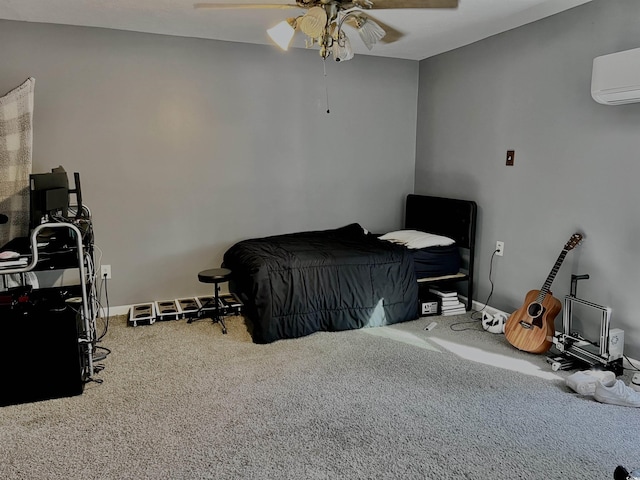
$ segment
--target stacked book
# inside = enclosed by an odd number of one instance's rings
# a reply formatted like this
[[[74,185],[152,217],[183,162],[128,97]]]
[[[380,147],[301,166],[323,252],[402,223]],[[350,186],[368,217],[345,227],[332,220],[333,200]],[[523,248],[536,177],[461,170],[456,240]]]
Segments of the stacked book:
[[[458,315],[466,313],[466,306],[459,300],[457,292],[452,290],[446,290],[434,288],[430,288],[429,291],[437,296],[440,300],[440,305],[441,315],[447,316],[450,315]]]

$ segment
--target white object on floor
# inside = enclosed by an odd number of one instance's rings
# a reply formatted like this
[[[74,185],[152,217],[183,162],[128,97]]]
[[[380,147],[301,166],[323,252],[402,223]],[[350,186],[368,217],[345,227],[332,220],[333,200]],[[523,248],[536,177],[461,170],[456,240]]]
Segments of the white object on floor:
[[[437,322],[431,322],[430,324],[426,326],[425,330],[429,331],[431,330],[437,326]]]
[[[597,382],[594,394],[594,399],[602,403],[605,403],[622,406],[636,407],[640,407],[640,393],[627,386],[622,380],[616,380],[612,382],[605,382],[599,381]]]
[[[629,387],[636,391],[640,392],[640,373],[635,373],[631,381],[630,382]]]
[[[616,379],[614,372],[602,370],[587,370],[585,371],[579,371],[566,378],[566,385],[580,395],[592,395],[595,393],[596,385],[600,380],[608,384]]]
[[[483,312],[482,323],[483,329],[491,333],[500,334],[504,333],[505,324],[507,319],[502,313],[498,313],[494,316],[486,312]]]

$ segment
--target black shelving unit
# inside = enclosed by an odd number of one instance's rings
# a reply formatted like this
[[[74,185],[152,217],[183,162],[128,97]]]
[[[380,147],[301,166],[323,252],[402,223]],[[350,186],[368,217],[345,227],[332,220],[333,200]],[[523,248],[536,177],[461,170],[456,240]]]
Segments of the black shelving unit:
[[[471,311],[472,307],[474,288],[475,248],[477,213],[477,204],[473,201],[421,195],[409,194],[407,198],[405,216],[405,228],[440,234],[452,238],[460,250],[462,267],[458,273],[440,277],[424,278],[419,280],[420,292],[428,292],[429,287],[457,290],[461,282],[467,287],[462,290],[466,297],[466,309]]]
[[[28,238],[16,239],[2,248],[17,251],[28,259],[28,264],[20,267],[0,268],[0,280],[5,288],[0,294],[0,383],[0,405],[5,405],[81,394],[85,383],[95,375],[93,358],[96,341],[97,302],[92,298],[93,284],[95,278],[93,256],[93,236],[90,216],[75,220],[44,223],[35,227]],[[26,280],[27,272],[68,269],[78,268],[78,284],[71,286],[33,289]],[[7,275],[16,275],[21,279],[19,287],[7,288]],[[41,245],[43,236],[49,239],[48,245]]]

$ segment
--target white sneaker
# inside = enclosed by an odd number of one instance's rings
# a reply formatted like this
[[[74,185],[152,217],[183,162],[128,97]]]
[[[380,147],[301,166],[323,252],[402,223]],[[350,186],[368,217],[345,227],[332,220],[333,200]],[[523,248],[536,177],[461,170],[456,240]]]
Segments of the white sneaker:
[[[609,383],[615,380],[616,376],[614,372],[607,370],[598,370],[593,369],[584,371],[584,373],[597,379],[605,383]]]
[[[496,314],[494,317],[486,312],[483,312],[482,325],[485,331],[496,334],[503,334],[505,328],[506,318],[501,314]]]
[[[632,379],[629,384],[629,387],[636,391],[640,392],[640,373],[635,373]]]
[[[614,380],[616,381],[603,383],[601,380],[597,382],[594,394],[594,399],[602,403],[606,403],[616,405],[634,407],[640,407],[640,392],[635,391],[629,387],[621,380]]]
[[[579,394],[584,395],[592,395],[595,393],[596,385],[599,381],[609,383],[615,380],[615,375],[613,372],[604,370],[588,370],[584,371],[580,371],[573,374],[566,378],[566,385]]]

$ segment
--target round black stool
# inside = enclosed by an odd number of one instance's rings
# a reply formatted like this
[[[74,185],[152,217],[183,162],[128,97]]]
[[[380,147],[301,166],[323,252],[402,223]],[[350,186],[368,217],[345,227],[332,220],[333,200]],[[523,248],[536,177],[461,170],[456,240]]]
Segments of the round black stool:
[[[205,283],[214,283],[214,295],[213,300],[206,301],[199,309],[196,318],[204,318],[206,312],[211,312],[213,323],[220,323],[222,328],[222,333],[226,335],[227,331],[226,326],[224,322],[222,308],[219,299],[220,284],[226,282],[230,279],[232,273],[231,270],[224,268],[218,268],[214,269],[210,269],[199,272],[198,277],[199,281]],[[187,322],[191,323],[192,319]]]

